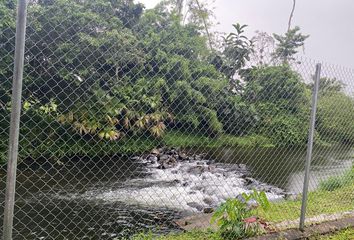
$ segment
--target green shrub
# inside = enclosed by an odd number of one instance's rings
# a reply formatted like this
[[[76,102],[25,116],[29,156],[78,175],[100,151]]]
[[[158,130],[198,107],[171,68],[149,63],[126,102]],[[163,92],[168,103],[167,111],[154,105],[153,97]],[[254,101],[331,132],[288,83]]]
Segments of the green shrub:
[[[243,98],[248,104],[255,107],[256,115],[258,120],[253,128],[253,132],[267,136],[279,145],[298,145],[305,144],[307,139],[309,110],[308,112],[309,100],[308,91],[302,80],[301,76],[285,64],[280,66],[273,66],[255,67],[244,71],[242,75],[246,83]]]
[[[251,218],[252,214],[254,213],[249,205],[250,201],[253,201],[258,205],[253,208],[257,208],[259,207],[265,210],[269,208],[270,204],[264,192],[258,192],[254,189],[253,192],[249,194],[243,193],[241,199],[236,198],[234,199],[229,199],[224,203],[220,205],[211,218],[211,223],[216,222],[219,228],[219,232],[224,239],[237,239],[246,237],[250,237],[264,232],[263,226],[259,223],[255,217]]]
[[[354,116],[354,99],[348,96],[341,92],[328,92],[320,96],[318,105],[317,124],[317,129],[322,139],[326,141],[340,142],[345,143],[354,143],[354,126],[353,122]]]

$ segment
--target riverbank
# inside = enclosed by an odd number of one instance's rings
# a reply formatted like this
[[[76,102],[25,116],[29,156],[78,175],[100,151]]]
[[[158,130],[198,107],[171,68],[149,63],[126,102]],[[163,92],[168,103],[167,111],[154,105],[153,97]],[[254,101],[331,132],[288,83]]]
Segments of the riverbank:
[[[98,157],[102,158],[112,156],[125,156],[142,154],[147,152],[154,148],[163,146],[177,148],[195,148],[202,147],[206,148],[229,147],[262,147],[267,148],[275,146],[269,138],[259,135],[242,136],[242,137],[224,134],[216,138],[212,138],[205,136],[192,133],[190,134],[177,131],[168,131],[161,139],[154,139],[140,136],[125,138],[116,141],[112,141],[89,139],[83,139],[75,140],[68,136],[66,140],[60,139],[53,140],[49,139],[45,142],[34,142],[29,139],[21,139],[20,144],[20,159],[26,159],[30,158],[34,160],[41,158],[56,160],[61,160],[67,158],[79,157],[94,158]],[[7,145],[7,139],[0,139],[0,164],[5,162],[7,157],[6,153]]]
[[[45,141],[33,140],[29,138],[21,138],[19,144],[21,147],[19,150],[20,161],[27,159],[34,161],[41,158],[54,161],[76,158],[106,158],[114,156],[129,156],[143,154],[154,148],[161,147],[184,148],[198,148],[209,149],[225,147],[250,148],[259,148],[266,149],[278,147],[289,147],[291,146],[275,144],[270,137],[255,134],[243,136],[236,136],[228,134],[223,134],[214,138],[198,134],[178,131],[168,131],[160,138],[154,138],[143,136],[136,136],[124,137],[120,140],[112,141],[90,138],[74,138],[69,135],[56,139],[49,138]],[[8,140],[6,136],[0,137],[0,165],[6,163],[7,157],[6,153],[7,149]],[[322,141],[317,141],[317,147],[329,148],[335,144],[326,143]],[[295,145],[290,147],[300,148],[306,146]]]
[[[307,217],[321,216],[323,214],[330,214],[354,210],[354,181],[350,185],[331,191],[318,190],[310,193],[309,196],[309,203],[307,209]],[[279,202],[272,202],[269,210],[265,211],[259,211],[258,213],[260,217],[270,223],[273,227],[278,223],[286,221],[298,219],[300,215],[301,201],[301,196],[298,196],[298,198],[294,200],[287,200]],[[199,229],[179,234],[170,234],[165,236],[155,237],[152,233],[136,235],[133,239],[136,240],[148,240],[150,239],[167,240],[222,240],[221,236],[215,231],[211,230],[206,227],[204,231]],[[324,222],[326,219],[322,219]]]

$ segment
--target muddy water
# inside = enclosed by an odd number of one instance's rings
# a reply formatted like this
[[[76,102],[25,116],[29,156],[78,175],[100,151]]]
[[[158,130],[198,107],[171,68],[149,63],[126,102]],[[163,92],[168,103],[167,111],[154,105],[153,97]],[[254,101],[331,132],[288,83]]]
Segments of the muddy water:
[[[131,235],[136,232],[152,230],[158,232],[178,231],[171,220],[199,210],[197,203],[202,208],[208,205],[215,205],[227,197],[232,197],[249,189],[246,184],[241,169],[235,168],[236,164],[245,164],[252,177],[257,180],[257,186],[264,187],[267,191],[268,196],[275,199],[283,196],[280,188],[290,192],[300,192],[302,185],[305,149],[239,149],[221,148],[212,150],[200,149],[195,149],[191,152],[203,152],[207,154],[202,160],[180,163],[172,169],[161,170],[152,164],[141,161],[117,157],[99,160],[78,159],[69,161],[64,165],[58,165],[52,166],[45,162],[36,164],[30,162],[20,167],[18,171],[16,212],[15,223],[14,239],[113,239]],[[337,175],[342,173],[351,166],[353,153],[350,146],[336,146],[330,149],[316,149],[312,169],[311,188],[315,189],[320,181],[332,175]],[[197,174],[189,170],[198,166],[208,166],[212,160],[215,171]],[[3,203],[5,176],[4,171],[0,173],[1,201]],[[208,204],[204,201],[208,197]],[[3,209],[0,209],[1,216]]]

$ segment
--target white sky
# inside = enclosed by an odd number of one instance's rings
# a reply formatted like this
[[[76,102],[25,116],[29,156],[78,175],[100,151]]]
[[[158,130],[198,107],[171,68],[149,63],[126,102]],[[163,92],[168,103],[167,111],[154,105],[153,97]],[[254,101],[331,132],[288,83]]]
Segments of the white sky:
[[[309,34],[311,37],[307,39],[305,47],[305,55],[316,60],[332,63],[352,68],[354,68],[354,0],[297,0],[297,5],[293,20],[293,26],[300,26],[304,34]],[[232,31],[232,24],[237,22],[249,25],[248,32],[249,36],[253,36],[255,30],[264,31],[270,33],[284,33],[287,29],[287,25],[290,12],[292,5],[292,0],[215,0],[214,4],[216,17],[219,25],[216,27],[218,31],[227,32]],[[147,8],[152,8],[161,0],[137,0],[144,3]]]

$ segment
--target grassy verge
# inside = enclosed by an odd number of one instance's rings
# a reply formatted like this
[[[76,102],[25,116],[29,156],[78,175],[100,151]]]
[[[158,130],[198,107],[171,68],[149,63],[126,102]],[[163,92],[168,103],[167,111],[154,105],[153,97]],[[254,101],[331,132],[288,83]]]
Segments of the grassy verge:
[[[330,191],[340,188],[344,186],[349,185],[354,183],[354,165],[351,170],[347,171],[343,176],[335,176],[328,179],[327,180],[320,183],[320,189]]]
[[[353,184],[348,185],[333,191],[318,190],[309,194],[307,210],[307,217],[315,216],[322,214],[331,214],[350,210],[354,210],[354,181]],[[287,220],[294,220],[299,218],[300,214],[301,203],[301,199],[293,201],[289,200],[277,203],[272,203],[271,209],[265,212],[260,211],[260,216],[268,221],[276,223]]]

